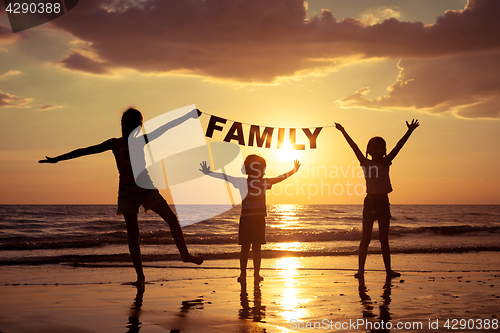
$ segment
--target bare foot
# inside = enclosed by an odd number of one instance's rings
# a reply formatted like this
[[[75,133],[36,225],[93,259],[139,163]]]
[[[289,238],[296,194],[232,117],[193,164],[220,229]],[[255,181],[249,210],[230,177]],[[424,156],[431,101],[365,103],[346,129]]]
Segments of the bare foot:
[[[201,255],[194,256],[190,255],[187,257],[182,259],[183,262],[190,262],[195,264],[200,265],[203,263],[204,259],[205,258]]]
[[[358,279],[363,279],[364,277],[364,272],[359,272],[359,271],[353,276]]]
[[[138,288],[144,288],[145,286],[145,279],[143,276],[142,278],[138,278],[138,280],[132,283],[132,285]]]
[[[246,282],[246,275],[240,275],[237,279],[237,281],[241,283]]]
[[[264,279],[263,277],[259,275],[255,275],[254,278],[254,282],[258,283],[259,282],[263,281]]]
[[[390,270],[392,271],[388,271],[386,275],[389,278],[394,278],[399,277],[402,275],[398,272],[394,271]]]

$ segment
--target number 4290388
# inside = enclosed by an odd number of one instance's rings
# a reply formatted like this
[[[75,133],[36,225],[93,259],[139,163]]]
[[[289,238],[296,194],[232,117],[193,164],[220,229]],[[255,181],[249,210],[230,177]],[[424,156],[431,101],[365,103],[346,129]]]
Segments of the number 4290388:
[[[45,2],[47,3],[41,2],[37,3],[9,3],[5,11],[11,14],[51,14],[55,13],[58,14],[62,11],[61,4],[57,2],[58,3]]]

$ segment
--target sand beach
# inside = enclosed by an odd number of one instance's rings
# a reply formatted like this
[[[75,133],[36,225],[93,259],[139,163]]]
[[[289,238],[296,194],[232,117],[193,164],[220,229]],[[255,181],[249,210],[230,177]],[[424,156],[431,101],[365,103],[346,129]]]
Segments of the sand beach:
[[[356,256],[334,257],[288,257],[263,260],[264,282],[254,285],[250,269],[246,285],[236,282],[238,260],[219,260],[207,261],[200,267],[171,262],[146,265],[146,276],[149,282],[143,291],[128,284],[135,277],[130,266],[80,265],[3,266],[2,270],[0,332],[68,332],[304,332],[317,331],[364,332],[368,331],[443,332],[453,331],[482,332],[498,331],[498,316],[500,308],[500,271],[491,268],[498,267],[498,254],[493,252],[445,254],[394,255],[394,267],[401,267],[402,277],[386,281],[384,272],[375,269],[381,256],[373,254],[368,261],[364,284],[353,277],[356,265]]]

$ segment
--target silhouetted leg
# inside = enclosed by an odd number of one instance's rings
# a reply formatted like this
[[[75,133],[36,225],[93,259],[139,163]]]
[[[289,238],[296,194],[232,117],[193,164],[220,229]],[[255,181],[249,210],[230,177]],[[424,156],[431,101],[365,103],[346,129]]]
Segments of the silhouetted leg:
[[[243,282],[246,278],[246,271],[247,267],[248,255],[250,248],[250,244],[243,244],[245,245],[241,245],[240,260],[240,277],[238,278],[238,282]]]
[[[384,219],[379,219],[379,237],[383,259],[387,276],[390,277],[397,277],[401,275],[400,273],[396,272],[391,269],[391,253],[389,243],[389,233],[390,221],[389,217]]]
[[[367,255],[368,247],[371,241],[372,230],[374,221],[363,221],[362,238],[359,246],[358,255],[358,271],[355,275],[356,278],[362,278],[364,275],[364,269]]]
[[[186,245],[184,236],[177,217],[170,208],[166,202],[162,202],[151,209],[155,212],[161,217],[162,217],[169,226],[171,234],[178,249],[180,253],[183,262],[191,262],[199,265],[204,261],[203,256],[200,255],[196,256],[192,256],[189,252]]]
[[[260,277],[261,259],[261,244],[252,244],[253,257],[254,273],[254,282],[259,282],[265,279],[261,276]]]
[[[139,286],[143,285],[145,281],[145,277],[143,272],[143,268],[141,256],[140,245],[140,240],[137,214],[124,214],[125,222],[126,222],[129,247],[129,251],[131,255],[133,264],[137,275],[137,281],[133,284]]]

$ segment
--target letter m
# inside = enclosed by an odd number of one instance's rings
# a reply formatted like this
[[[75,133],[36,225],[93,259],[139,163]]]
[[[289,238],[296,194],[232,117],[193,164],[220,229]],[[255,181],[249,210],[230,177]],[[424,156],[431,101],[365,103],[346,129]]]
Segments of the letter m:
[[[261,136],[260,133],[260,127],[256,125],[251,125],[250,130],[249,137],[249,141],[248,145],[253,147],[254,141],[255,138],[258,147],[262,147],[265,139],[266,144],[265,146],[266,148],[270,148],[272,139],[272,136],[274,128],[269,127],[265,127],[264,131],[263,132]]]

